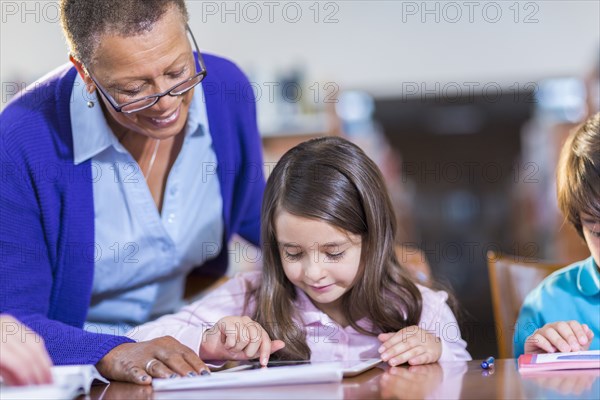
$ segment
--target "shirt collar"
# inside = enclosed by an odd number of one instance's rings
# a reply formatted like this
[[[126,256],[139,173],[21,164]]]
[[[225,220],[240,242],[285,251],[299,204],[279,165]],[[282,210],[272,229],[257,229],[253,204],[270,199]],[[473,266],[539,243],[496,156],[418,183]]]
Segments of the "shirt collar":
[[[327,314],[317,308],[312,302],[306,293],[296,286],[296,301],[295,303],[299,310],[302,320],[305,325],[318,324],[325,325],[338,324],[330,318]],[[368,318],[363,318],[356,322],[360,326],[368,331],[373,331],[375,328]],[[354,328],[349,326],[344,329],[351,332],[355,332]]]
[[[600,291],[600,272],[597,265],[592,257],[590,257],[584,261],[582,266],[579,270],[577,277],[577,287],[579,291],[585,295],[590,296],[597,295]]]
[[[120,149],[122,148],[117,138],[109,127],[95,92],[90,94],[85,90],[86,86],[81,76],[77,74],[73,87],[70,106],[70,115],[73,141],[74,163],[76,165],[94,157],[110,146]],[[204,99],[202,85],[196,85],[189,111],[185,129],[185,136],[203,136],[208,130],[208,119],[202,99]],[[94,107],[88,107],[88,101],[95,103]]]
[[[297,297],[296,304],[300,312],[304,324],[309,325],[317,323],[325,324],[331,321],[329,317],[315,306],[304,291],[297,287],[296,288],[296,295]]]
[[[108,147],[119,142],[106,122],[96,92],[89,94],[86,90],[86,86],[81,76],[77,74],[74,84],[71,98],[70,109],[70,115],[73,141],[74,163],[77,165],[95,156]],[[93,102],[96,106],[92,107],[88,107],[88,101]]]

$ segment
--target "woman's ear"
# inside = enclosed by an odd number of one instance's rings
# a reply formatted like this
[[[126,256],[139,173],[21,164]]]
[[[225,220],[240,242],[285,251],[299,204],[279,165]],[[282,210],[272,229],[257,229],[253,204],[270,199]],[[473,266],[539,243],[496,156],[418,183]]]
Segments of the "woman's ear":
[[[78,61],[71,55],[69,55],[69,58],[71,62],[75,67],[81,77],[86,85],[87,90],[90,94],[94,92],[96,88],[94,83],[85,71],[85,70],[82,63]]]

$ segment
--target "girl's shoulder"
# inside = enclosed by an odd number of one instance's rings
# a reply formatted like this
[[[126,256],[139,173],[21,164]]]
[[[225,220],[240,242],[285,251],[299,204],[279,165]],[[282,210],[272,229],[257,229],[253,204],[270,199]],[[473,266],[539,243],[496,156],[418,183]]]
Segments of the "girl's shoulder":
[[[421,326],[425,326],[427,330],[437,329],[441,328],[446,329],[450,327],[457,328],[458,326],[453,308],[448,304],[449,294],[443,290],[437,290],[417,284],[422,296],[422,309],[419,324]]]
[[[416,285],[420,292],[422,297],[423,313],[431,312],[436,313],[444,304],[445,306],[449,297],[448,293],[443,290],[436,290],[422,285],[417,283]]]
[[[220,297],[226,294],[233,296],[242,295],[258,287],[262,275],[261,271],[252,271],[250,272],[239,272],[228,278],[221,284],[212,290],[206,293],[200,300],[204,298]]]
[[[227,312],[233,312],[235,316],[242,311],[242,307],[249,301],[248,305],[253,308],[253,300],[248,298],[250,291],[257,287],[260,281],[261,271],[243,272],[237,273],[230,277],[224,282],[216,287],[202,294],[191,302],[188,306],[193,314],[197,308],[209,308],[214,307],[217,311],[224,305],[230,307],[234,308]],[[235,308],[239,306],[239,310]]]
[[[420,284],[416,282],[415,286],[416,285],[420,292],[423,298],[423,302],[428,301],[441,301],[445,302],[448,298],[448,293],[443,290],[436,290]]]
[[[262,275],[262,271],[247,271],[245,272],[237,272],[226,282],[229,286],[245,288],[243,289],[248,290],[254,289],[258,287],[260,283]]]

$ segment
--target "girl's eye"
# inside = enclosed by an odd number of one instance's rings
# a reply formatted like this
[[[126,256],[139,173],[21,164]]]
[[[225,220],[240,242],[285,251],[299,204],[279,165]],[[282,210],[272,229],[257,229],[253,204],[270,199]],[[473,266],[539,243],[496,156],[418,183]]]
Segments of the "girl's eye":
[[[301,258],[302,254],[302,252],[294,253],[290,253],[286,251],[285,250],[284,255],[286,260],[291,261],[295,261]]]
[[[599,237],[600,239],[600,231],[594,231],[590,230],[590,234],[596,237]]]
[[[338,260],[342,258],[344,254],[344,251],[341,252],[333,254],[329,253],[326,253],[327,258],[328,258],[331,260]]]

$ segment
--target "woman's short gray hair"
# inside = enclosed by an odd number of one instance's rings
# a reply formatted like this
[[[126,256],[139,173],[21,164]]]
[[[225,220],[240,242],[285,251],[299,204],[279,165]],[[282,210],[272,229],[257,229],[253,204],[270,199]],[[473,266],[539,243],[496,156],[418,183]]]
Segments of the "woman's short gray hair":
[[[188,13],[184,0],[60,0],[61,24],[70,49],[71,55],[82,64],[87,65],[93,60],[93,55],[99,42],[99,38],[104,34],[111,33],[124,36],[137,35],[151,30],[153,25],[157,21],[174,5],[179,9],[185,23],[188,19]]]

